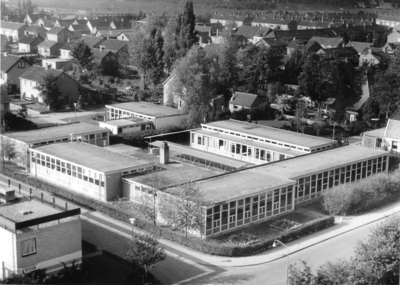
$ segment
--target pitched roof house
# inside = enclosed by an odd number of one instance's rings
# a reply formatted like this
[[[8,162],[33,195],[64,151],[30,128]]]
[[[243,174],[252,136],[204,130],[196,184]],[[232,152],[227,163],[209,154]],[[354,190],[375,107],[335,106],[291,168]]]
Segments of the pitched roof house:
[[[18,43],[18,52],[23,53],[33,53],[37,52],[37,46],[45,40],[40,36],[28,35],[26,35],[20,39]]]
[[[357,52],[360,55],[364,49],[365,50],[367,48],[372,46],[372,43],[363,42],[349,41],[346,47],[353,47]]]
[[[30,67],[27,71],[20,76],[21,94],[23,99],[29,99],[33,101],[43,102],[40,92],[37,88],[42,82],[44,77],[49,75],[57,79],[57,85],[62,97],[62,105],[72,105],[72,103],[77,102],[79,94],[78,90],[79,84],[76,79],[72,77],[63,71],[55,69],[50,69],[37,65],[33,65],[35,66]]]
[[[238,110],[245,109],[252,109],[260,107],[265,106],[266,102],[266,98],[255,94],[240,92],[235,92],[231,98],[230,102],[229,103],[229,108],[231,112],[240,111]]]
[[[4,84],[8,82],[9,84],[9,91],[17,91],[20,87],[19,77],[27,70],[31,67],[31,64],[23,57],[11,55],[2,52],[0,63],[1,61],[0,72],[1,70],[0,77],[0,84]]]
[[[27,25],[23,23],[5,22],[1,21],[0,26],[0,34],[6,36],[9,42],[11,43],[18,42],[20,38],[24,36],[24,32],[25,30],[28,26]]]
[[[314,36],[309,40],[311,41],[315,41],[319,43],[324,49],[333,48],[339,48],[343,46],[343,39],[341,38],[336,37],[332,38],[322,37]]]

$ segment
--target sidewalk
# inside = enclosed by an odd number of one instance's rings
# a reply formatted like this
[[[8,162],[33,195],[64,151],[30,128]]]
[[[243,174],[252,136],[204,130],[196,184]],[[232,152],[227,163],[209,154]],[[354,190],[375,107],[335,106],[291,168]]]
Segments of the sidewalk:
[[[281,258],[286,257],[287,252],[286,248],[279,247],[256,255],[245,257],[228,257],[214,256],[201,253],[172,242],[161,238],[159,241],[160,245],[164,247],[168,254],[186,262],[195,263],[207,266],[224,267],[241,267],[257,265],[271,262]],[[285,244],[289,247],[290,254],[297,252],[363,226],[385,218],[396,213],[400,213],[400,202],[396,202],[360,216],[345,217],[342,223],[336,223],[331,227]],[[91,223],[95,224],[120,235],[127,238],[131,237],[132,231],[137,234],[146,234],[146,232],[140,230],[128,224],[97,212],[82,208],[81,218]],[[7,185],[7,177],[0,175],[0,184],[4,186]],[[73,203],[57,196],[61,206],[66,202],[73,207]],[[29,195],[25,190],[29,191],[30,186],[22,183],[22,191]],[[18,190],[18,182],[11,180],[11,187]],[[51,197],[52,194],[46,193],[45,195]]]

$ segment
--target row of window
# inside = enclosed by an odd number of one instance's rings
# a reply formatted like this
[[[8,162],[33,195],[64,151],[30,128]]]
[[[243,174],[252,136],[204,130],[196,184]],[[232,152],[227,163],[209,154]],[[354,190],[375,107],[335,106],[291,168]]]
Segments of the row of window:
[[[240,226],[284,212],[293,208],[293,186],[288,186],[268,192],[237,200],[217,205],[212,208],[207,209],[206,222],[206,235],[210,235]]]
[[[214,131],[234,136],[236,136],[249,139],[256,141],[264,142],[270,144],[277,145],[283,147],[300,150],[301,151],[310,152],[310,149],[304,148],[299,147],[288,143],[282,143],[272,140],[267,139],[263,139],[259,137],[256,137],[242,134],[232,131],[227,131],[222,129],[218,129],[213,127],[204,126],[203,124],[202,129]]]
[[[37,153],[32,152],[31,159],[31,163],[32,161],[31,167],[34,168],[36,163],[50,170],[50,169],[58,172],[64,175],[66,175],[88,182],[98,186],[104,187],[105,184],[103,175],[95,171],[83,168],[84,167],[79,166],[57,159],[44,155]]]
[[[88,142],[92,144],[96,144],[94,143],[96,142],[91,140],[99,139],[103,138],[103,139],[107,138],[107,132],[103,132],[105,133],[100,133],[87,135],[83,136],[79,136],[82,140]],[[70,140],[69,138],[65,138],[63,139],[47,141],[42,142],[33,144],[35,146],[44,145],[53,143],[58,142],[66,142]]]
[[[131,118],[133,117],[142,118],[148,120],[152,120],[152,118],[147,116],[142,115],[126,111],[116,109],[112,108],[109,108],[109,114],[111,119]]]
[[[209,147],[218,150],[227,152],[230,154],[234,154],[244,156],[250,158],[254,158],[261,161],[270,162],[276,160],[273,157],[274,152],[268,150],[242,144],[228,141],[209,137],[205,136],[201,136],[197,134],[192,133],[192,144],[195,144]],[[276,153],[279,155],[279,160],[285,159],[285,154]],[[197,135],[197,141],[195,140]]]

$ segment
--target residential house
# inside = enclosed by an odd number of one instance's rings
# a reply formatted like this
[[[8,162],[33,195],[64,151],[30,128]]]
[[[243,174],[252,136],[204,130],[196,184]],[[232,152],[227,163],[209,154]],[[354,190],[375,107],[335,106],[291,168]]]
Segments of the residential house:
[[[57,78],[57,82],[58,88],[61,94],[62,100],[63,105],[70,105],[77,102],[79,94],[78,90],[79,84],[76,79],[72,77],[63,71],[54,69],[47,69],[41,66],[34,65],[30,68],[23,74],[20,76],[21,86],[21,97],[32,101],[43,102],[43,99],[39,95],[40,91],[36,88],[43,82],[43,78],[46,76],[51,76]]]
[[[400,43],[400,26],[399,29],[397,29],[393,28],[390,34],[388,34],[387,38],[387,42],[390,43]]]
[[[67,28],[75,22],[75,20],[73,19],[69,20],[56,20],[56,21],[53,26],[54,27],[63,28],[61,27],[66,28]]]
[[[204,47],[211,43],[212,41],[211,36],[212,30],[211,32],[212,28],[213,27],[209,26],[196,25],[195,28],[195,32],[196,30],[199,39],[199,43],[198,41],[199,46]]]
[[[263,17],[265,18],[255,18],[252,22],[252,26],[255,26],[268,28],[282,30],[297,30],[297,23],[294,19],[278,18],[273,17],[271,18]]]
[[[362,66],[365,62],[369,65],[376,65],[382,62],[389,62],[391,58],[389,54],[383,52],[381,48],[373,48],[369,47],[371,48],[366,48],[361,54],[359,60],[359,66]]]
[[[104,50],[109,50],[115,54],[119,61],[123,64],[127,64],[127,63],[129,59],[129,51],[128,42],[124,41],[116,40],[105,40],[99,44],[99,50],[103,51]]]
[[[362,146],[370,148],[375,148],[373,149],[379,148],[390,151],[396,152],[400,152],[400,107],[393,114],[388,121],[386,127],[362,133],[363,135]]]
[[[4,117],[5,114],[10,111],[10,98],[7,90],[4,84],[0,85],[0,126],[2,126]]]
[[[33,25],[28,27],[27,27],[25,31],[24,30],[25,35],[32,35],[37,37],[39,36],[44,39],[46,39],[47,35],[47,30],[45,28]]]
[[[26,14],[26,15],[23,21],[25,24],[30,26],[37,22],[37,21],[40,17],[40,15],[38,14]]]
[[[372,47],[372,43],[363,42],[349,41],[347,45],[344,47],[352,47],[356,50],[359,55],[367,48]]]
[[[254,44],[256,43],[254,40],[254,38],[258,33],[261,28],[257,26],[242,26],[238,28],[235,34],[235,35],[239,36],[239,35],[243,36],[250,42]]]
[[[393,55],[396,51],[400,51],[400,42],[396,44],[397,43],[391,43],[387,42],[382,48],[383,51],[388,54]]]
[[[26,24],[22,23],[7,22],[1,21],[0,26],[0,34],[6,36],[10,44],[11,43],[18,42],[20,38],[24,37],[24,32],[28,26]]]
[[[38,45],[44,41],[44,39],[40,36],[30,35],[26,35],[20,39],[18,43],[18,52],[21,53],[36,53],[38,50]]]
[[[254,109],[262,107],[266,105],[266,97],[255,94],[240,92],[235,92],[232,96],[229,103],[229,110],[232,112],[238,111],[242,109]]]
[[[256,42],[255,45],[259,47],[270,48],[280,51],[281,53],[285,53],[287,45],[287,42],[283,40],[279,39],[262,38],[262,39]]]
[[[393,7],[391,3],[389,2],[387,2],[383,0],[381,0],[380,2],[379,0],[378,6],[379,8],[384,9],[392,9]]]
[[[400,25],[400,15],[399,15],[380,14],[379,14],[377,18],[376,19],[376,24],[388,27],[392,27],[392,28],[398,25]]]
[[[67,28],[63,27],[54,27],[48,31],[47,36],[47,41],[52,41],[56,42],[60,44],[60,46],[67,42],[68,42],[68,40],[75,38],[74,33],[68,30]]]
[[[15,190],[8,188],[1,188],[1,194],[5,198],[0,209],[0,253],[0,280],[6,279],[14,274],[24,275],[29,273],[33,273],[38,270],[42,270],[47,274],[54,274],[63,269],[65,265],[69,267],[73,262],[77,267],[82,261],[82,245],[81,222],[79,218],[80,208],[59,210],[51,206],[15,193]]]
[[[53,41],[48,40],[41,42],[37,47],[38,49],[38,53],[43,57],[58,57],[60,54],[60,46],[58,42],[57,41]]]
[[[93,55],[93,61],[97,64],[103,64],[109,61],[115,60],[115,55],[109,50],[104,50],[92,49]]]
[[[20,86],[19,77],[25,72],[32,66],[24,57],[10,55],[6,53],[1,54],[0,80],[0,84],[8,84],[8,91],[14,92],[20,90]]]
[[[75,45],[75,42],[71,41],[64,44],[60,47],[60,56],[58,56],[62,59],[72,59],[71,52],[73,49]]]
[[[256,43],[262,39],[265,38],[268,33],[272,31],[270,28],[268,28],[260,27],[258,31],[256,33],[253,38],[253,43]]]
[[[314,41],[321,45],[323,49],[335,48],[339,48],[343,47],[343,39],[338,37],[332,38],[323,37],[313,36],[310,40],[310,41]]]
[[[240,27],[244,25],[250,25],[253,20],[253,18],[249,17],[249,14],[239,15],[232,13],[229,14],[231,15],[226,15],[222,14],[218,15],[216,14],[211,17],[210,22],[211,24],[215,23],[219,23],[225,26],[229,24],[231,24],[235,26],[236,27]]]
[[[87,35],[90,36],[91,34],[91,32],[88,26],[86,25],[70,25],[68,28],[69,31],[76,32],[80,32],[82,36],[83,35]]]
[[[56,19],[53,19],[49,17],[45,16],[40,18],[39,18],[35,24],[33,25],[38,26],[44,28],[48,31],[49,30],[55,25],[56,21]]]
[[[87,36],[83,36],[78,40],[81,40],[85,42],[90,48],[95,49],[99,49],[99,45],[104,41],[105,41],[105,39],[101,37]]]
[[[110,26],[111,29],[132,29],[132,25],[131,21],[127,21],[123,19],[119,20],[115,20],[111,21]]]
[[[128,41],[129,42],[132,37],[134,33],[134,32],[131,31],[129,32],[124,31],[126,32],[122,32],[115,38],[118,40],[124,41]]]
[[[310,29],[308,30],[274,30],[267,34],[265,38],[279,38],[284,39],[290,41],[294,39],[299,40],[308,40],[312,38],[313,36],[324,37],[329,37],[329,36],[333,37],[337,35],[330,29],[326,30],[325,28],[324,30],[318,29]]]
[[[358,54],[356,50],[352,47],[345,47],[343,48],[336,48],[322,49],[317,52],[317,54],[323,54],[338,57],[340,58],[349,60],[350,59],[357,58],[358,56]]]

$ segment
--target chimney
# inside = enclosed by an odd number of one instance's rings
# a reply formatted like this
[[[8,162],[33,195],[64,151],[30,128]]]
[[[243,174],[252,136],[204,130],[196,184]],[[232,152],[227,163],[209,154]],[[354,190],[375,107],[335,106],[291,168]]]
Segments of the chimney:
[[[6,58],[8,56],[8,52],[4,52],[3,54]]]
[[[169,162],[169,148],[168,143],[164,142],[162,142],[160,148],[160,164],[168,164]]]
[[[321,22],[324,22],[324,17],[322,16],[321,18]]]

